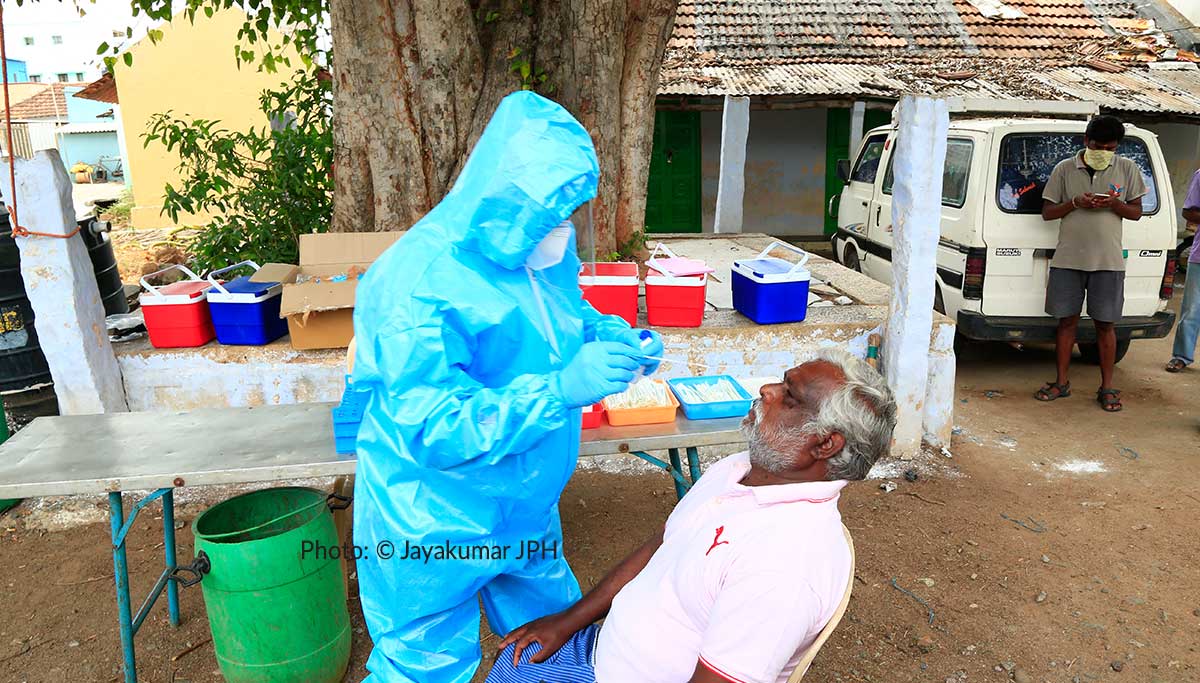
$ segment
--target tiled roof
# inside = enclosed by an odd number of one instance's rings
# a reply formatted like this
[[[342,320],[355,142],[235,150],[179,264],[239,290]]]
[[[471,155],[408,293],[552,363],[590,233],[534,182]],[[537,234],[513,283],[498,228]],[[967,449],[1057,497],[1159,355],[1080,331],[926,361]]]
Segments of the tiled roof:
[[[1200,72],[1188,63],[1176,71],[1149,71],[1140,63],[1164,60],[1196,60],[1196,55],[1176,50],[1171,37],[1123,0],[680,0],[676,23],[662,67],[659,95],[782,95],[798,97],[874,97],[890,100],[905,92],[936,92],[951,95],[1037,99],[1088,99],[1114,110],[1200,114],[1200,80]],[[994,10],[999,6],[1013,18],[1003,18]],[[1141,8],[1156,0],[1138,0]]]
[[[67,107],[64,89],[68,87],[79,87],[85,84],[77,83],[55,83],[51,84],[20,84],[28,95],[22,99],[10,98],[12,120],[67,119]],[[12,93],[10,85],[10,97]]]

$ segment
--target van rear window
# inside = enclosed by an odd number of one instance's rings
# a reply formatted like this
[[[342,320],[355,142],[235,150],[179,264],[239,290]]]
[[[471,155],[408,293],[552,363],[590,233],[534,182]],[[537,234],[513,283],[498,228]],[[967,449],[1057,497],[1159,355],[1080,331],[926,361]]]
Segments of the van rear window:
[[[1021,214],[1040,214],[1043,203],[1042,192],[1051,172],[1059,162],[1070,157],[1083,148],[1083,135],[1066,133],[1039,133],[1035,134],[1009,134],[1002,140],[1000,151],[997,196],[998,205],[1006,212]],[[1145,214],[1155,213],[1159,207],[1158,192],[1147,146],[1143,140],[1127,136],[1118,148],[1118,154],[1134,161],[1140,167],[1148,192],[1143,198],[1143,210]]]

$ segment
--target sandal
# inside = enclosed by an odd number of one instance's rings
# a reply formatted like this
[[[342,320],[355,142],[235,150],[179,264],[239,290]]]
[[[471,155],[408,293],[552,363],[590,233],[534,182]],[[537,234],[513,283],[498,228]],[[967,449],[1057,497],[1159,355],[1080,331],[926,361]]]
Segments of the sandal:
[[[1071,396],[1070,382],[1059,384],[1055,382],[1048,382],[1034,394],[1035,399],[1043,402],[1047,402]]]
[[[1114,389],[1102,389],[1097,392],[1097,401],[1106,412],[1120,412],[1123,408],[1120,397],[1121,391]]]
[[[1178,358],[1172,358],[1166,365],[1165,370],[1170,373],[1176,373],[1180,372],[1186,368],[1188,365]]]

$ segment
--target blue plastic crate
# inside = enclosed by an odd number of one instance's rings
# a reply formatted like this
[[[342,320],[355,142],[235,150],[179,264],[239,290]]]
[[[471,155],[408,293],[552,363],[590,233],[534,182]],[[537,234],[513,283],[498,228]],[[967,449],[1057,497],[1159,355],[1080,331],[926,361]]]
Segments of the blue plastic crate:
[[[357,436],[369,397],[369,391],[361,391],[354,388],[349,375],[346,375],[344,389],[341,404],[331,409],[336,452],[340,454],[350,454],[356,451]]]
[[[809,256],[803,250],[783,242],[775,242],[755,259],[736,260],[733,265],[731,283],[734,308],[758,324],[771,324],[803,321],[806,317],[811,274],[804,266]],[[802,259],[796,264],[767,255],[776,247],[782,247],[802,254]]]
[[[753,399],[737,380],[728,375],[714,375],[708,376],[674,378],[666,380],[676,396],[687,418],[691,420],[711,419],[744,416],[750,411]],[[744,398],[740,400],[725,401],[708,403],[688,403],[676,388],[680,386],[690,386],[715,383],[723,379],[727,380]]]

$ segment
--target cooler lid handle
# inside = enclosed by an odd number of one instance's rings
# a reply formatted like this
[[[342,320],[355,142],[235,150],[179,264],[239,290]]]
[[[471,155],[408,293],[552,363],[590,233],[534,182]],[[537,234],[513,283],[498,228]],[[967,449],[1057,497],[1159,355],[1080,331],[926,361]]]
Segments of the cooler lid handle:
[[[251,266],[256,273],[260,268],[258,264],[251,260],[246,260],[230,266],[210,272],[207,279],[214,286],[223,294],[230,294],[223,286],[216,276],[236,269],[245,266]]]
[[[757,259],[765,259],[776,247],[787,249],[802,256],[801,260],[794,264],[788,272],[790,274],[795,272],[806,264],[809,259],[810,254],[801,248],[784,241],[776,240],[759,254]]]
[[[165,268],[143,276],[140,280],[140,284],[147,290],[153,294],[160,297],[166,297],[158,290],[160,289],[148,283],[148,279],[164,274],[173,270],[180,270],[184,272],[191,281],[203,281],[199,276],[182,264],[173,264]]]

